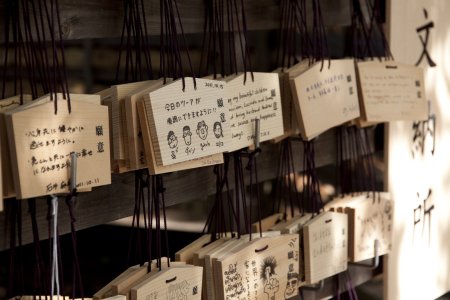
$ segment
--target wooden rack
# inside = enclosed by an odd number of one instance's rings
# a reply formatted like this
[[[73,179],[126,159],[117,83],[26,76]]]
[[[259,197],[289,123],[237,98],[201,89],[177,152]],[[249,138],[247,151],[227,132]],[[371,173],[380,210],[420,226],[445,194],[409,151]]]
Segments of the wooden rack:
[[[65,40],[83,40],[113,38],[120,38],[122,19],[122,0],[59,0],[63,35]],[[83,229],[109,222],[132,215],[134,199],[134,173],[117,175],[113,174],[112,185],[94,189],[92,192],[80,195],[77,204],[77,229]],[[203,198],[215,193],[215,180],[211,167],[198,169],[173,173],[165,175],[165,183],[169,188],[166,195],[167,206]],[[279,28],[280,9],[278,0],[245,0],[248,30],[253,31],[275,30]],[[330,33],[340,32],[340,37],[345,41],[344,33],[350,24],[350,0],[321,0],[323,17]],[[203,31],[204,0],[178,0],[185,33],[199,33]],[[336,130],[331,130],[318,138],[316,145],[316,163],[319,167],[336,163]],[[276,177],[276,163],[273,158],[278,156],[278,145],[265,142],[262,146],[262,153],[258,161],[260,182]],[[159,35],[159,1],[152,0],[146,2],[147,23],[149,34],[155,36]],[[377,272],[359,267],[350,267],[355,284],[360,284],[370,279]],[[23,226],[23,244],[30,243],[32,239],[31,225],[29,220],[26,203],[22,204]],[[47,202],[43,199],[37,204],[37,219],[40,232],[46,232]],[[6,215],[3,211],[0,216],[0,251],[8,248],[9,242],[5,228]],[[60,213],[60,235],[70,231],[69,217],[64,204]],[[295,170],[303,170],[301,159],[303,148],[302,142],[294,142]],[[305,292],[308,299],[324,297],[332,292],[332,285],[327,281],[322,292]],[[4,41],[4,26],[0,23],[0,41]],[[4,11],[4,1],[0,0],[0,11]],[[342,40],[333,43],[343,43]],[[44,234],[41,238],[47,238]]]

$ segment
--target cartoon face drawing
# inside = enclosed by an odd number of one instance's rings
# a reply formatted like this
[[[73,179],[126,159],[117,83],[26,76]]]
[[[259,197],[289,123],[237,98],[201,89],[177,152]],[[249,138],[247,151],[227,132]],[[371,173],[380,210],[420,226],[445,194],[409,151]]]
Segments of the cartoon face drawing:
[[[275,300],[277,296],[275,296],[279,289],[279,280],[275,278],[273,278],[276,274],[275,269],[277,266],[277,262],[275,258],[276,257],[270,256],[265,258],[262,265],[261,266],[261,279],[263,279],[264,285],[264,291],[268,296],[268,300]]]
[[[173,149],[177,147],[178,143],[177,137],[176,137],[174,132],[173,131],[169,131],[167,138],[168,144],[170,149]]]
[[[215,137],[219,139],[221,137],[223,137],[223,133],[222,126],[220,122],[215,122],[213,128],[214,133]]]
[[[295,294],[297,290],[298,280],[298,274],[296,273],[288,273],[287,276],[288,280],[287,281],[285,293],[285,299],[287,299],[291,297]]]
[[[191,146],[191,138],[192,134],[190,130],[190,127],[188,126],[184,126],[183,129],[183,137],[185,144],[189,146],[190,144]]]
[[[203,140],[205,140],[207,138],[208,134],[208,127],[205,122],[204,120],[199,122],[198,122],[197,126],[197,130],[196,131],[197,135]]]

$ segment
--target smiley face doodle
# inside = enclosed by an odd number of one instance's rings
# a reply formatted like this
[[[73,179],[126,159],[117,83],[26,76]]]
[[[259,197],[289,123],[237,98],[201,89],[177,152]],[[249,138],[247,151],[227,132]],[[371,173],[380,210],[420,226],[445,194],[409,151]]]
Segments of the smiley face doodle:
[[[208,134],[208,127],[203,119],[202,121],[198,122],[197,127],[197,128],[196,132],[199,137],[203,140],[205,140],[207,138]]]

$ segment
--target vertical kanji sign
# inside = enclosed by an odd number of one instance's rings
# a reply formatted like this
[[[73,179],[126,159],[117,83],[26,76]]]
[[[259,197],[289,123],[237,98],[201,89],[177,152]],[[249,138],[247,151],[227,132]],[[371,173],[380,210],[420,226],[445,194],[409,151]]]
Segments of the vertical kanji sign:
[[[436,299],[450,290],[450,215],[450,158],[448,154],[450,150],[450,114],[450,80],[448,64],[450,49],[450,19],[447,14],[450,10],[450,2],[433,0],[390,0],[388,7],[388,31],[392,53],[396,61],[424,68],[425,96],[429,102],[426,120],[422,120],[388,123],[388,144],[386,150],[388,161],[388,177],[386,182],[396,204],[394,215],[393,238],[393,247],[387,261],[384,299],[392,300],[413,299]]]

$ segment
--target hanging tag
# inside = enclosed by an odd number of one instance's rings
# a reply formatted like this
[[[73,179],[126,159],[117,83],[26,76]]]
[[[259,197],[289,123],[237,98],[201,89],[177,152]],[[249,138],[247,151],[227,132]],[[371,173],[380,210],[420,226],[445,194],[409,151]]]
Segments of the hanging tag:
[[[331,212],[326,212],[317,216],[303,227],[305,254],[305,278],[307,284],[314,284],[325,278],[330,277],[347,269],[348,253],[348,219],[346,214]]]
[[[149,171],[152,175],[172,172],[214,165],[223,163],[223,154],[221,153],[199,158],[184,162],[178,163],[171,165],[167,166],[163,166],[157,163],[153,140],[150,130],[147,111],[145,101],[144,99],[139,99],[137,103],[138,108],[139,122],[143,140],[145,152],[146,161],[148,165]]]
[[[300,123],[301,134],[304,139],[309,140],[329,129],[342,124],[360,116],[354,62],[352,59],[343,59],[341,60],[332,60],[329,69],[327,62],[318,62],[306,71],[291,80],[292,91],[298,119]]]
[[[150,84],[154,81],[143,81],[141,82],[137,82],[131,83],[112,86],[111,109],[112,117],[112,121],[113,151],[114,155],[113,156],[115,160],[126,160],[128,156],[128,149],[126,140],[127,136],[126,137],[127,131],[125,126],[126,122],[126,118],[123,104],[125,96],[131,92],[146,85]]]
[[[141,300],[150,299],[201,299],[202,281],[202,268],[200,267],[186,265],[185,267],[173,267],[160,271],[149,279],[149,281],[144,282],[132,288],[131,293],[131,299]]]
[[[3,190],[0,195],[3,195],[3,198],[11,198],[15,196],[14,184],[11,164],[10,153],[10,147],[9,145],[6,127],[6,122],[4,114],[6,112],[17,108],[20,104],[20,96],[16,96],[1,100],[0,101],[0,136],[1,154],[0,158],[1,168],[0,177],[2,185]],[[23,103],[26,104],[32,100],[30,95],[23,95]],[[2,200],[0,205],[1,207],[3,203]]]
[[[278,137],[284,135],[282,107],[281,106],[280,87],[278,74],[274,73],[261,73],[253,72],[254,82],[251,78],[251,73],[247,73],[247,80],[244,85],[244,73],[227,82],[226,97],[226,101],[229,105],[229,111],[232,145],[228,150],[229,152],[252,146],[255,134],[253,121],[258,117],[260,120],[260,142],[267,141]]]
[[[375,257],[374,245],[376,240],[378,240],[378,255],[388,254],[392,246],[392,218],[394,206],[394,202],[390,199],[390,194],[385,192],[376,192],[374,196],[371,192],[366,192],[359,195],[344,198],[344,200],[333,201],[329,208],[333,208],[337,211],[343,211],[348,215],[349,227],[349,257],[351,262],[357,262]]]
[[[200,237],[185,247],[181,249],[175,253],[175,260],[178,261],[183,261],[189,264],[192,264],[193,260],[194,253],[198,250],[202,248],[203,246],[211,241],[211,235],[209,234],[205,234]]]
[[[140,130],[137,108],[137,103],[138,99],[142,98],[145,94],[162,87],[164,83],[163,78],[158,80],[155,80],[141,88],[133,91],[126,96],[124,100],[125,106],[126,125],[128,141],[127,139],[128,155],[129,166],[131,170],[147,168],[147,163],[145,157],[145,152],[141,129]]]
[[[414,66],[391,61],[369,61],[357,63],[361,99],[362,115],[365,121],[370,122],[379,122],[402,121],[425,120],[428,118],[428,110],[424,86],[424,74],[422,68]]]
[[[263,232],[267,231],[283,220],[283,214],[281,213],[276,213],[274,214],[269,216],[261,220],[261,228]],[[259,222],[256,222],[252,224],[252,232],[255,233],[259,233],[260,229]]]
[[[220,299],[236,299],[240,298],[253,299],[288,299],[298,294],[298,287],[297,287],[299,268],[299,235],[282,235],[277,237],[263,238],[247,243],[246,247],[229,255],[225,258],[221,259],[216,262],[220,276],[217,287],[220,295]]]
[[[21,199],[68,192],[69,188],[70,152],[77,152],[77,189],[84,189],[111,183],[110,164],[108,108],[99,104],[101,97],[92,95],[88,96],[80,95],[79,98],[90,98],[94,100],[76,100],[79,95],[72,95],[72,114],[65,109],[61,109],[56,116],[53,109],[53,103],[48,96],[31,104],[6,113],[8,136],[11,148],[11,158],[13,169],[14,180],[17,197]],[[63,101],[61,94],[59,101]]]

